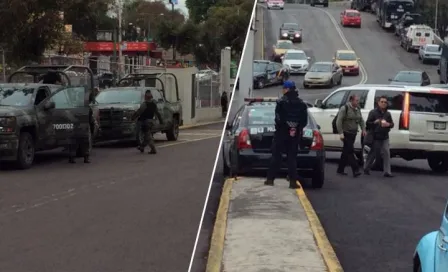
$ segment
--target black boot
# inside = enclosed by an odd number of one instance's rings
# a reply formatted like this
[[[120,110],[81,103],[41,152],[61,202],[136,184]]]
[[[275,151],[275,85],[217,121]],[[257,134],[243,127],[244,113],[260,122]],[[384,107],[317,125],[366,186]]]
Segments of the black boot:
[[[142,153],[144,153],[144,147],[140,146],[138,146],[137,149]]]
[[[69,157],[69,163],[73,164],[76,163],[75,158],[73,157]]]
[[[84,163],[90,163],[90,157],[88,156],[84,156]]]

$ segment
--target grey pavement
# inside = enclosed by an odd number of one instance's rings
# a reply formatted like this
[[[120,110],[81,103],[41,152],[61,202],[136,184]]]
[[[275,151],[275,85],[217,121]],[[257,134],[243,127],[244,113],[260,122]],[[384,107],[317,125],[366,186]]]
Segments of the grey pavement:
[[[181,131],[178,142],[169,142],[158,136],[157,144],[159,149],[157,155],[140,154],[135,147],[125,143],[105,144],[94,149],[91,164],[85,166],[80,159],[76,165],[68,164],[67,158],[57,152],[48,152],[38,155],[36,166],[26,171],[16,171],[4,166],[0,173],[0,227],[2,235],[0,247],[0,271],[16,272],[51,271],[77,272],[82,271],[131,271],[172,272],[187,271],[191,256],[215,160],[223,125],[220,123]]]
[[[316,245],[304,210],[300,203],[295,190],[288,189],[288,182],[278,180],[275,187],[265,186],[262,178],[241,178],[234,183],[231,191],[223,258],[223,272],[237,272],[244,271],[249,272],[272,271],[290,272],[296,271],[322,272],[327,270],[320,253]]]

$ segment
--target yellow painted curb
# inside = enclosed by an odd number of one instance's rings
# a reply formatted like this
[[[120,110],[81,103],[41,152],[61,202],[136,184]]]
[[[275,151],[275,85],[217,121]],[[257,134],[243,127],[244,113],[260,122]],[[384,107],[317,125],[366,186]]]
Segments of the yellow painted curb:
[[[225,237],[226,233],[228,208],[229,209],[230,198],[233,182],[236,179],[232,178],[225,181],[221,196],[218,210],[211,239],[208,257],[206,269],[206,272],[221,272],[222,261],[224,250]]]
[[[324,229],[317,215],[301,186],[296,191],[297,195],[304,209],[310,225],[312,231],[318,247],[329,272],[342,272],[344,271],[330,242],[329,241]]]
[[[223,123],[226,121],[222,120],[218,120],[220,121],[214,121],[201,123],[188,125],[180,126],[179,128],[180,130],[192,128],[204,126],[215,124]]]

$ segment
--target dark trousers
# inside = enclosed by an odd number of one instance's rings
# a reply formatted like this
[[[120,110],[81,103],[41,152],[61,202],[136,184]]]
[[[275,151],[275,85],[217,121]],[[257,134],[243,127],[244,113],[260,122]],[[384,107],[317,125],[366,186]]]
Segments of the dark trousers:
[[[353,173],[357,173],[359,170],[359,166],[357,160],[355,156],[354,148],[354,144],[356,139],[357,134],[355,133],[350,133],[344,132],[344,136],[342,153],[340,158],[337,172],[341,173],[345,171],[345,168],[348,164],[352,169]]]
[[[279,131],[276,131],[274,138],[272,149],[272,156],[269,169],[267,175],[267,181],[274,181],[277,173],[280,169],[282,161],[282,154],[286,154],[287,156],[288,175],[291,184],[295,184],[298,179],[297,166],[297,153],[298,153],[300,134],[292,137],[288,134],[288,131],[283,132]]]
[[[70,139],[68,147],[69,157],[74,159],[77,155],[77,151],[80,150],[80,155],[84,157],[89,157],[90,155],[91,139],[90,135],[85,137],[74,137]]]

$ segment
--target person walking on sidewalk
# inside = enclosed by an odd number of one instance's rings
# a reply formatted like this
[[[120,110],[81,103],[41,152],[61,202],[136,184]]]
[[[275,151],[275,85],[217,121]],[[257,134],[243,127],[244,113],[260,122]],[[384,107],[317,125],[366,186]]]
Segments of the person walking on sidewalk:
[[[223,91],[221,97],[222,116],[223,117],[225,118],[227,114],[228,108],[228,96],[226,91]]]
[[[390,113],[387,109],[388,101],[386,96],[381,96],[378,101],[375,109],[371,110],[369,114],[366,122],[367,128],[373,136],[373,143],[372,147],[368,153],[364,169],[364,174],[370,175],[370,171],[374,162],[378,158],[382,158],[383,164],[384,177],[394,177],[391,173],[390,153],[389,140],[389,133],[391,129],[394,125],[392,117]]]
[[[298,97],[295,82],[288,80],[283,83],[283,96],[277,102],[275,110],[275,124],[276,128],[272,148],[272,156],[270,166],[267,175],[267,179],[264,184],[266,185],[273,186],[275,177],[280,167],[283,152],[287,154],[288,173],[290,185],[289,188],[294,189],[299,188],[297,182],[298,178],[297,167],[297,156],[300,138],[302,137],[303,128],[307,125],[308,117],[308,109],[306,104]]]
[[[343,141],[343,147],[341,156],[339,162],[337,173],[343,175],[347,175],[345,172],[345,168],[347,165],[351,166],[354,177],[358,177],[361,173],[358,163],[357,159],[355,158],[354,145],[358,131],[359,126],[362,131],[362,136],[366,135],[365,127],[365,123],[360,110],[359,105],[359,97],[355,95],[351,95],[347,104],[341,107],[338,113],[336,124],[337,130],[340,137],[341,141]]]

